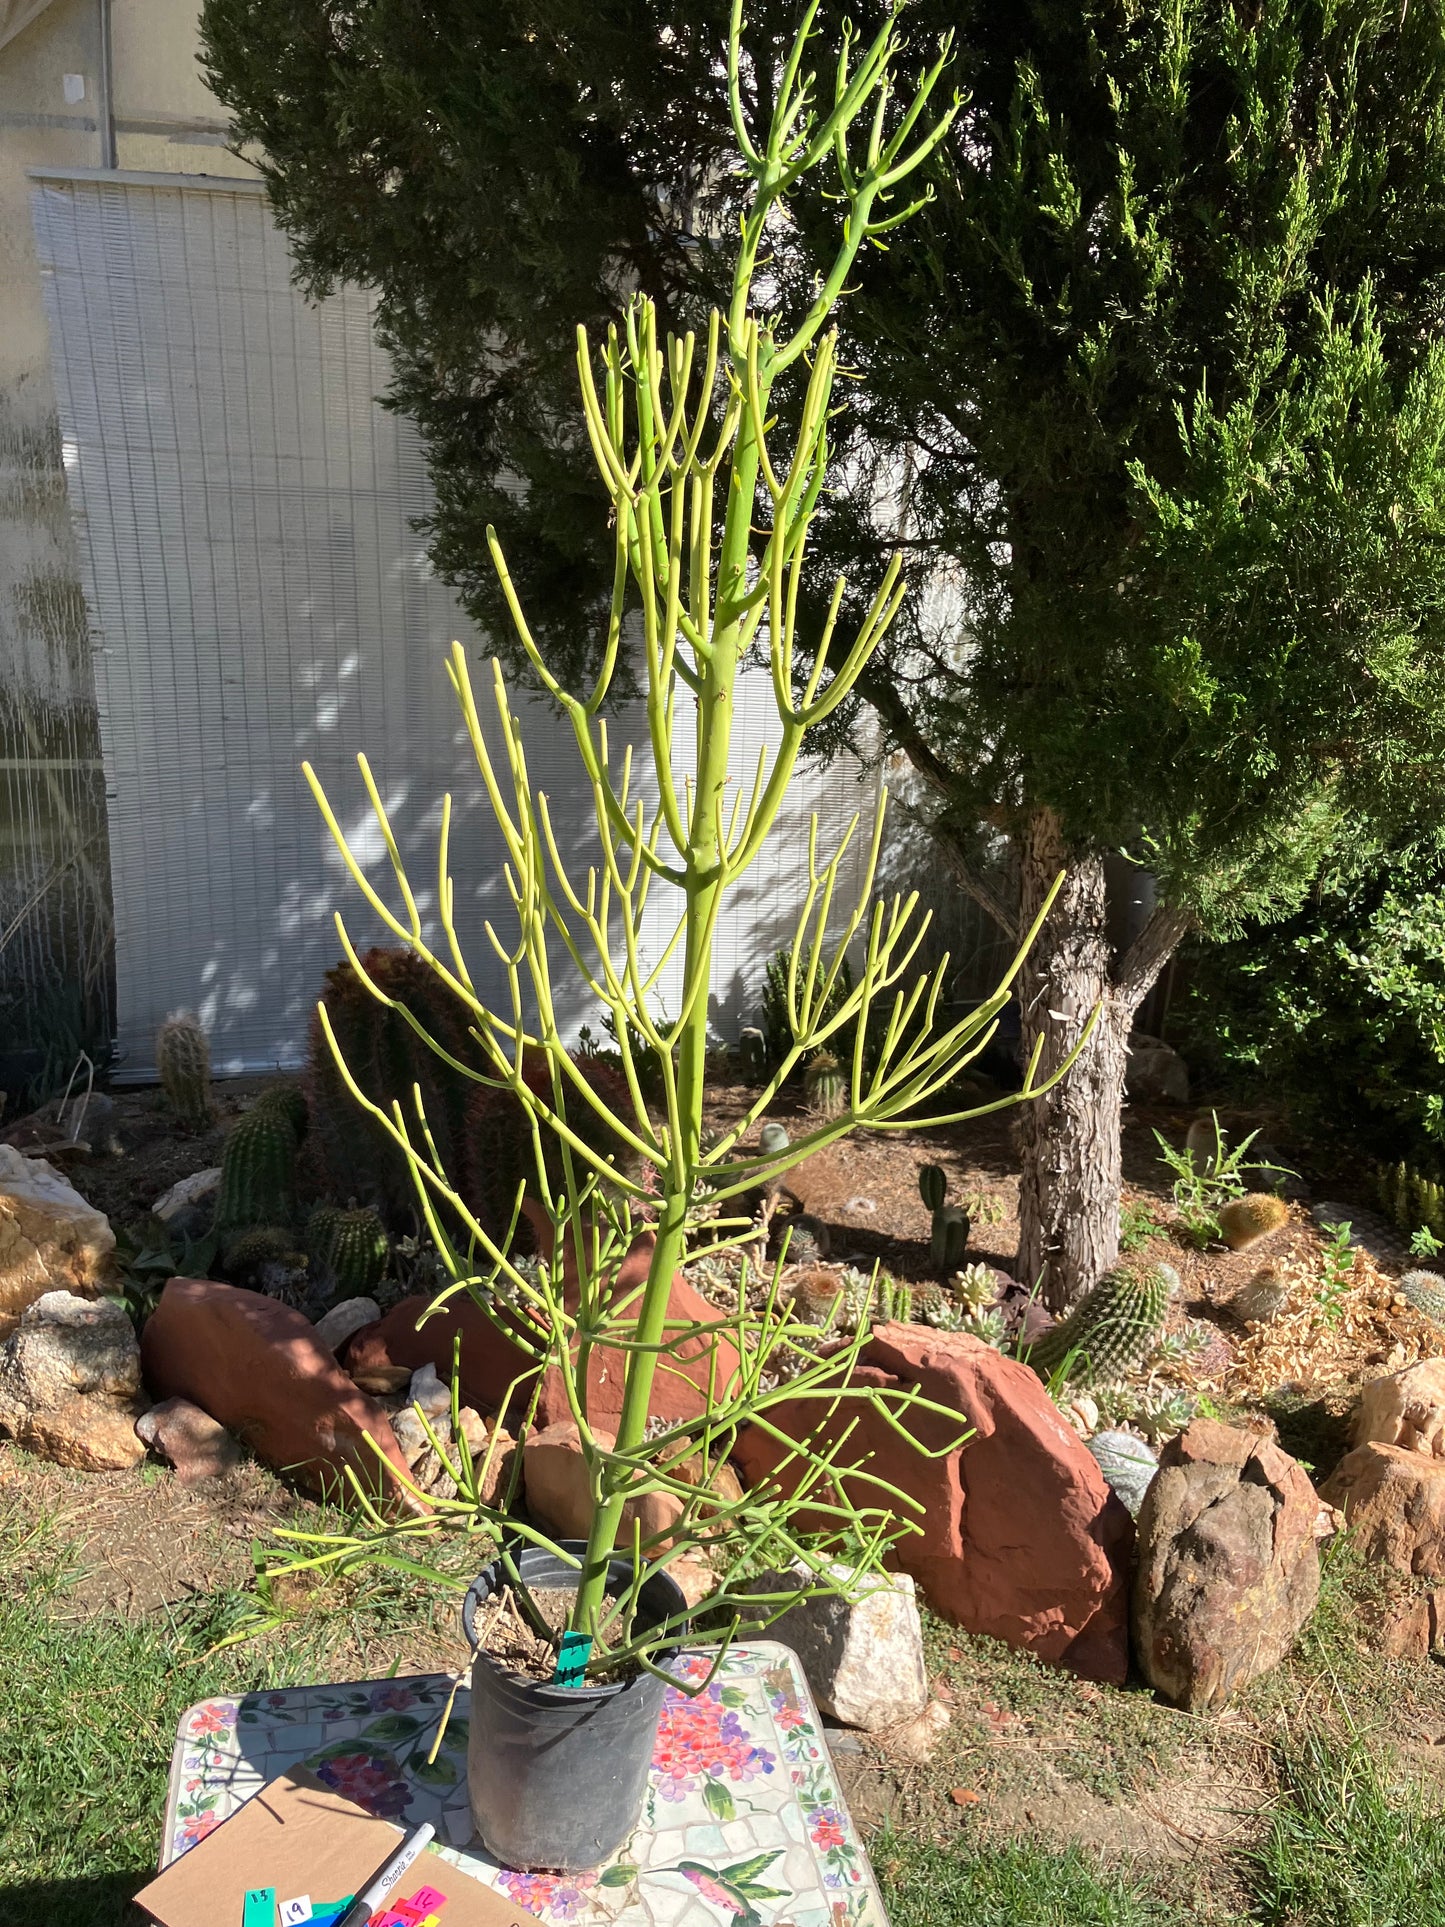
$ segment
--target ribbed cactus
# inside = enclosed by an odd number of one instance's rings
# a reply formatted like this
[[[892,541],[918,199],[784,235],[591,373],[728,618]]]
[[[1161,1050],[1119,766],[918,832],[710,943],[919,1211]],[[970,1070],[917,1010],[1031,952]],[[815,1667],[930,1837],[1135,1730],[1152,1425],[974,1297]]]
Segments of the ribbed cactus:
[[[525,1106],[509,1089],[476,1085],[467,1110],[460,1193],[493,1239],[506,1236],[520,1185],[534,1198],[539,1194],[536,1148]],[[580,1140],[634,1180],[647,1176],[636,1154],[615,1135],[587,1100],[568,1085],[562,1097],[567,1123]],[[597,1058],[576,1059],[579,1074],[613,1114],[630,1116],[631,1099],[621,1074]],[[552,1105],[554,1097],[549,1059],[539,1050],[526,1051],[521,1073],[529,1089]],[[553,1130],[542,1128],[541,1139],[549,1187],[556,1189],[564,1177],[560,1141]],[[573,1162],[580,1181],[591,1170],[580,1157]]]
[[[1414,1309],[1438,1324],[1445,1325],[1445,1275],[1425,1269],[1417,1269],[1406,1273],[1400,1280],[1399,1291]]]
[[[267,1290],[301,1279],[307,1268],[307,1255],[298,1249],[295,1235],[287,1227],[262,1225],[242,1230],[227,1240],[224,1252],[224,1269],[233,1283],[255,1289]]]
[[[1073,1353],[1079,1354],[1070,1368],[1070,1380],[1086,1384],[1115,1382],[1139,1367],[1154,1348],[1179,1278],[1170,1265],[1124,1265],[1105,1275],[1068,1315],[1034,1342],[1028,1354],[1028,1363],[1046,1379]]]
[[[1253,1193],[1230,1201],[1221,1207],[1217,1214],[1221,1237],[1231,1250],[1243,1250],[1278,1230],[1288,1222],[1289,1212],[1283,1200],[1270,1193]]]
[[[211,1112],[209,1043],[205,1032],[192,1012],[178,1011],[168,1016],[158,1029],[155,1046],[157,1066],[164,1094],[172,1109],[182,1121],[193,1124],[205,1124]]]
[[[836,1057],[827,1052],[820,1052],[809,1062],[804,1079],[805,1097],[809,1107],[826,1119],[836,1118],[846,1110],[848,1105],[848,1080]]]
[[[343,1211],[330,1207],[319,1207],[307,1221],[306,1244],[316,1268],[334,1282],[335,1301],[371,1295],[384,1277],[391,1249],[379,1213],[367,1206]]]
[[[235,1123],[224,1147],[214,1227],[221,1234],[249,1227],[288,1225],[295,1217],[295,1176],[298,1142],[290,1123],[280,1108],[255,1106]]]
[[[309,1119],[309,1108],[303,1091],[298,1084],[288,1083],[269,1087],[257,1100],[252,1109],[275,1111],[286,1119],[299,1143],[306,1135]]]
[[[742,1028],[739,1038],[739,1054],[744,1075],[756,1085],[767,1082],[767,1044],[762,1030],[753,1025]]]
[[[464,1169],[463,1138],[466,1108],[477,1086],[431,1050],[400,1011],[384,1006],[367,990],[348,960],[327,973],[322,1001],[348,1070],[366,1096],[387,1110],[399,1100],[408,1127],[420,1141],[413,1091],[418,1085],[441,1168],[455,1184]],[[312,1136],[331,1194],[373,1204],[393,1228],[410,1227],[419,1209],[407,1160],[382,1127],[357,1104],[341,1075],[317,1017],[312,1019],[307,1086]],[[451,1057],[469,1066],[480,1064],[479,1050],[468,1033],[466,1008],[410,950],[373,948],[359,960],[366,977],[407,1010]]]

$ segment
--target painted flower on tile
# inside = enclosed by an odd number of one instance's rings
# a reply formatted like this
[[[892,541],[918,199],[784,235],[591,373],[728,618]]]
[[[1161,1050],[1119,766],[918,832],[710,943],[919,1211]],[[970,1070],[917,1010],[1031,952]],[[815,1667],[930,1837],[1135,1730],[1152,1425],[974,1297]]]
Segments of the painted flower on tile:
[[[554,1875],[503,1870],[498,1883],[518,1905],[537,1915],[555,1920],[569,1921],[575,1919],[587,1903],[586,1889],[594,1884],[595,1876],[591,1874]]]
[[[180,1851],[186,1851],[204,1838],[220,1824],[220,1815],[212,1810],[187,1816],[177,1829],[177,1846]]]
[[[188,1723],[188,1733],[192,1739],[199,1739],[209,1735],[227,1732],[234,1722],[235,1708],[229,1702],[205,1702],[193,1710]]]
[[[809,1829],[811,1838],[815,1845],[826,1850],[846,1844],[847,1834],[836,1808],[824,1807],[813,1814]]]
[[[387,1681],[372,1689],[370,1695],[370,1705],[373,1710],[405,1711],[418,1703],[418,1695],[405,1683],[398,1681]]]
[[[319,1778],[344,1797],[353,1801],[378,1818],[395,1818],[404,1814],[412,1798],[412,1790],[389,1755],[359,1751],[333,1755],[316,1763],[314,1770]]]
[[[716,1683],[692,1699],[679,1689],[669,1688],[665,1695],[654,1757],[654,1768],[659,1776],[658,1790],[665,1800],[681,1801],[707,1777],[745,1783],[774,1770],[776,1755],[755,1745],[736,1710],[724,1704],[723,1689]]]

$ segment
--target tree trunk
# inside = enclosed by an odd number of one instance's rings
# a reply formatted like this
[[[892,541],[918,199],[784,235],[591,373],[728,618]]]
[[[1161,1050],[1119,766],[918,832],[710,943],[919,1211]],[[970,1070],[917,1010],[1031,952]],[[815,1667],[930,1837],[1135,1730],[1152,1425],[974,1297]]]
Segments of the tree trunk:
[[[1053,1072],[1073,1048],[1096,1006],[1099,1014],[1081,1055],[1055,1089],[1021,1107],[1018,1116],[1022,1160],[1018,1278],[1055,1312],[1064,1310],[1117,1261],[1123,1091],[1128,1042],[1135,1012],[1188,926],[1188,917],[1166,907],[1157,910],[1116,968],[1107,937],[1104,862],[1098,854],[1069,859],[1054,813],[1036,809],[1027,820],[1019,840],[1022,923],[1027,930],[1061,869],[1066,881],[1019,975],[1024,1061],[1041,1038],[1038,1078]]]

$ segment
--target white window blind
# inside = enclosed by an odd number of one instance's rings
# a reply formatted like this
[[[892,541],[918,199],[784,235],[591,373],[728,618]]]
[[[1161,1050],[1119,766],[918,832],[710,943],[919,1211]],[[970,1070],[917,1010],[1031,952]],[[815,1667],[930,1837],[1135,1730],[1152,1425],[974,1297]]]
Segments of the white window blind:
[[[481,923],[505,917],[499,846],[442,667],[452,637],[466,640],[480,699],[491,689],[484,645],[430,569],[413,522],[430,504],[423,452],[410,423],[376,405],[390,372],[373,336],[370,297],[350,288],[313,307],[291,285],[289,255],[259,192],[242,182],[83,175],[36,180],[33,207],[45,283],[66,462],[92,622],[109,811],[122,1072],[149,1072],[156,1026],[172,1007],[194,1007],[210,1029],[216,1069],[233,1073],[298,1063],[323,973],[341,954],[332,919],[340,908],[358,945],[382,938],[332,847],[298,769],[313,761],[371,873],[384,888],[390,869],[367,814],[353,758],[366,750],[426,907],[434,901],[435,837],[443,791],[454,792],[453,860],[461,932],[479,988],[502,989]],[[724,1033],[751,1019],[766,958],[789,936],[805,884],[808,812],[821,811],[823,848],[873,795],[850,763],[808,775],[718,933],[715,1016]],[[540,704],[525,704],[530,767],[583,871],[591,851],[590,810],[568,729]],[[765,676],[740,692],[738,775],[777,728]],[[597,1020],[584,997],[561,1006],[569,1024]],[[652,938],[671,926],[656,892]],[[642,728],[636,715],[615,729],[617,744]]]

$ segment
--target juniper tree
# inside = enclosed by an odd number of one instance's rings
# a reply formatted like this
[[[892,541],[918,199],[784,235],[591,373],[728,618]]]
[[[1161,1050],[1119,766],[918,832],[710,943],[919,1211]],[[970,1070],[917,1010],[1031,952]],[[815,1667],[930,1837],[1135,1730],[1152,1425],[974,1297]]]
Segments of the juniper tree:
[[[1008,931],[1025,929],[1061,865],[1069,880],[1029,960],[1021,992],[1024,1038],[1055,1064],[1100,1012],[1073,1072],[1023,1116],[1020,1273],[1062,1306],[1116,1256],[1122,1086],[1128,1033],[1140,1003],[1183,935],[1287,912],[1351,823],[1417,818],[1437,806],[1445,735],[1442,510],[1445,505],[1445,35],[1440,8],[1351,0],[1022,0],[1008,7],[916,0],[907,23],[921,42],[950,27],[966,106],[929,170],[932,202],[863,259],[838,317],[858,390],[818,543],[822,563],[863,566],[896,549],[938,592],[912,604],[858,689],[932,792],[935,830],[959,880]],[[557,433],[543,374],[563,367],[569,326],[609,307],[619,281],[645,286],[669,312],[701,301],[728,261],[728,210],[711,205],[722,126],[724,13],[717,0],[432,1],[209,0],[204,13],[214,85],[267,155],[272,194],[311,288],[344,274],[375,282],[398,369],[396,396],[429,435],[438,487],[435,556],[496,633],[479,524],[499,519],[547,633],[583,648],[577,596],[606,575],[580,535],[583,455]],[[829,204],[803,193],[775,240],[778,302],[807,298],[829,231]],[[1122,955],[1110,945],[1104,858],[1121,850],[1154,874],[1157,906]],[[784,45],[798,12],[787,0],[756,0],[750,43]],[[764,113],[775,69],[758,57],[749,100]],[[818,17],[837,44],[843,8],[827,0]],[[849,8],[866,33],[883,11],[866,0]]]

